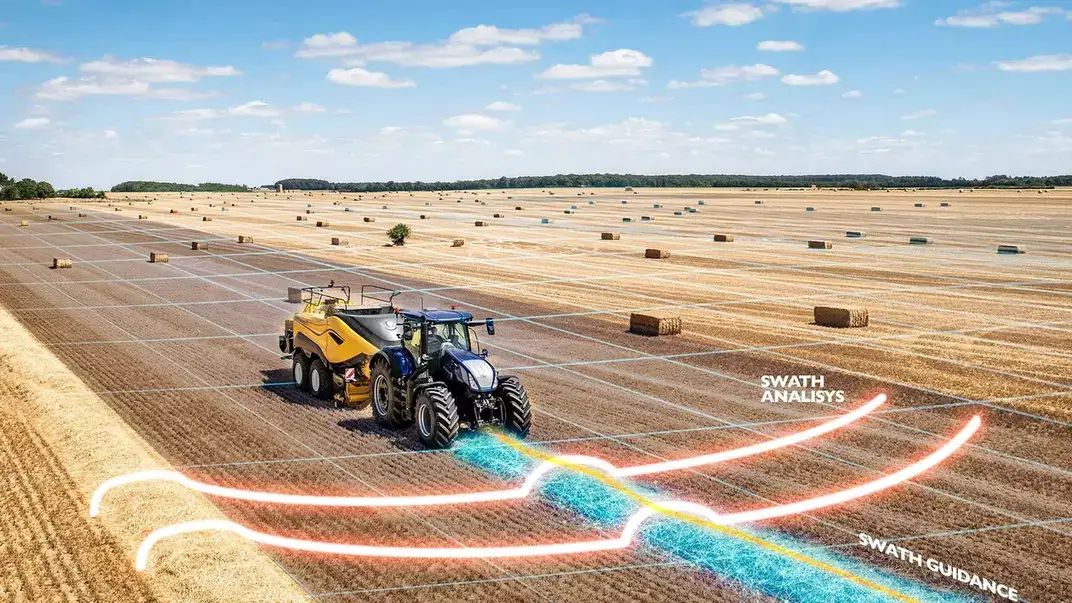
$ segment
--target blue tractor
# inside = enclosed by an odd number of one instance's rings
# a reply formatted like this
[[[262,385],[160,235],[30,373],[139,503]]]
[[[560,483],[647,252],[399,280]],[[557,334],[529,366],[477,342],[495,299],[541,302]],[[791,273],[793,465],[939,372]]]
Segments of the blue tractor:
[[[474,322],[472,313],[454,310],[423,309],[397,311],[396,318],[401,324],[401,343],[384,346],[369,360],[370,397],[373,416],[378,424],[394,428],[407,427],[416,423],[420,439],[430,448],[448,448],[458,434],[460,422],[473,429],[486,425],[498,425],[523,438],[527,436],[531,422],[531,408],[527,393],[517,377],[499,374],[487,359],[487,349],[480,350],[474,326],[484,325],[489,336],[495,334],[493,319]]]

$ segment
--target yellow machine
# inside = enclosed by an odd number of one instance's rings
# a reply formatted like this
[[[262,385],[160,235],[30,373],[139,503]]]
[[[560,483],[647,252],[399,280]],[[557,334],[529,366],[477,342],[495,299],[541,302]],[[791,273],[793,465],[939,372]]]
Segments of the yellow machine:
[[[292,359],[294,382],[303,390],[325,400],[334,400],[338,403],[364,409],[370,402],[370,361],[380,349],[401,343],[402,331],[392,302],[397,293],[371,285],[363,285],[359,304],[351,304],[350,288],[346,286],[336,287],[333,282],[327,287],[309,287],[301,290],[302,311],[285,321],[284,333],[279,340],[280,350]]]

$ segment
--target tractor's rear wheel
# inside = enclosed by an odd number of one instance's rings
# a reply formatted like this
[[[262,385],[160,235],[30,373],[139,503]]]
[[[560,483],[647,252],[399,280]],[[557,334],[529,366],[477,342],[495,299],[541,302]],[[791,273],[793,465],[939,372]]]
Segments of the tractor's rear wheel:
[[[526,391],[518,378],[514,376],[509,376],[501,379],[498,393],[498,397],[502,405],[505,428],[521,438],[527,438],[531,425],[531,405]]]
[[[303,352],[297,350],[293,353],[292,360],[292,373],[294,382],[301,391],[309,391],[309,361]]]
[[[381,426],[394,428],[408,426],[409,422],[401,419],[403,402],[390,373],[390,368],[386,362],[380,361],[371,366],[370,377],[371,389],[370,393],[372,412],[375,421]]]
[[[456,403],[448,389],[441,386],[433,386],[422,390],[417,399],[415,408],[416,420],[421,441],[429,448],[442,449],[449,447],[459,432],[459,421]]]
[[[319,358],[313,358],[309,366],[309,391],[318,398],[324,400],[329,400],[333,398],[334,392],[334,386],[331,374],[329,370]]]

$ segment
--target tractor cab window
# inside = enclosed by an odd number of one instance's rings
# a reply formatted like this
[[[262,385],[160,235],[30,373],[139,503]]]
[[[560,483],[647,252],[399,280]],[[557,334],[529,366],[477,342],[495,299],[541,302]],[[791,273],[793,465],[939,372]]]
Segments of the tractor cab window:
[[[467,326],[460,322],[451,322],[447,323],[436,323],[428,325],[428,331],[427,354],[437,354],[442,348],[452,347],[470,350],[470,340]]]

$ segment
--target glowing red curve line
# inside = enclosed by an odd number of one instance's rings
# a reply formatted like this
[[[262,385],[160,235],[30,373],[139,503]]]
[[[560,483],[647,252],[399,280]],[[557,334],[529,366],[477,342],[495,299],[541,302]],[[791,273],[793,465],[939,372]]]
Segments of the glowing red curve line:
[[[957,435],[926,457],[896,472],[870,482],[824,496],[753,510],[722,515],[701,504],[678,500],[656,502],[658,509],[645,506],[632,515],[617,538],[563,543],[497,547],[411,547],[381,546],[328,542],[292,538],[263,533],[227,520],[210,520],[186,522],[158,529],[149,534],[137,550],[135,568],[140,571],[147,569],[151,549],[157,542],[170,537],[199,531],[227,531],[263,545],[304,551],[351,556],[376,557],[451,559],[530,557],[583,553],[624,549],[631,545],[644,522],[665,510],[694,516],[704,521],[723,526],[747,523],[811,511],[843,503],[884,490],[913,478],[936,466],[950,456],[975,434],[981,424],[981,418],[975,415]]]
[[[174,471],[161,470],[137,472],[111,478],[100,485],[91,497],[90,517],[98,517],[103,499],[107,492],[119,486],[148,481],[171,481],[205,494],[218,497],[277,504],[334,507],[391,507],[452,505],[522,499],[531,495],[542,476],[562,466],[549,460],[536,467],[520,486],[511,489],[453,494],[402,496],[329,496],[279,493],[231,488],[200,482]],[[879,394],[872,400],[853,411],[827,422],[794,434],[740,448],[676,460],[619,468],[602,459],[576,455],[565,455],[554,458],[567,462],[597,468],[613,477],[632,477],[679,470],[728,461],[758,454],[797,444],[843,427],[868,414],[886,401],[886,394]]]

